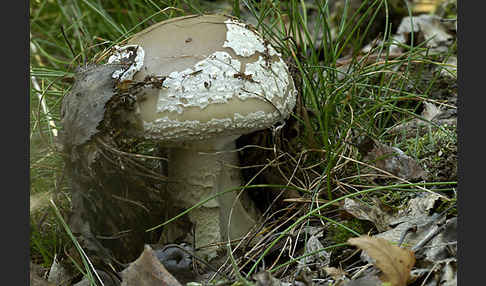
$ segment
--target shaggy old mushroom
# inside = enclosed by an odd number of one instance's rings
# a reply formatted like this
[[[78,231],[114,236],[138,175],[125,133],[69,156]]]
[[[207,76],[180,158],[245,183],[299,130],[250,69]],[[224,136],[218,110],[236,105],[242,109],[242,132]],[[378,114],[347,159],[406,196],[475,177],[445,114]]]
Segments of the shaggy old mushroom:
[[[156,24],[136,34],[111,58],[111,62],[121,62],[125,59],[132,59],[132,65],[112,75],[118,78],[125,76],[125,72],[133,73],[133,81],[146,82],[147,86],[137,93],[136,128],[139,136],[158,141],[161,145],[169,148],[169,188],[175,204],[186,208],[222,191],[241,186],[241,176],[238,167],[238,154],[235,149],[235,140],[241,135],[268,128],[288,118],[295,105],[296,93],[293,81],[287,67],[280,54],[252,28],[230,17],[218,15],[180,17]],[[233,191],[206,203],[188,214],[190,221],[195,224],[196,248],[229,238],[235,239],[245,235],[258,219],[257,211],[243,192],[239,199]],[[199,252],[208,258],[216,256],[215,249]],[[229,213],[233,207],[231,223],[228,223]]]

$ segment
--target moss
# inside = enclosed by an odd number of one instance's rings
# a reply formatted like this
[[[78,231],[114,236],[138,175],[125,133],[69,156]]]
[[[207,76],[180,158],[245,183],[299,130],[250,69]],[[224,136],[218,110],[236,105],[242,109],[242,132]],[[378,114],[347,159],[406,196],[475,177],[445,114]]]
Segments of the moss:
[[[342,243],[346,242],[350,238],[355,237],[355,235],[348,230],[339,225],[334,224],[330,224],[328,228],[328,235],[331,240],[335,243]],[[356,218],[352,218],[352,219],[340,222],[343,225],[351,229],[360,234],[367,233],[372,227],[371,223],[367,221],[363,221]]]
[[[429,175],[432,181],[453,181],[457,180],[457,135],[455,126],[443,126],[444,128],[428,132],[423,136],[410,139],[405,142],[405,149],[407,153],[420,161]]]
[[[446,216],[456,216],[458,215],[457,208],[457,203],[456,199],[453,199],[448,201],[444,200],[440,200],[440,201],[435,209],[435,212],[440,213],[445,212]]]
[[[436,11],[436,14],[441,17],[449,19],[453,19],[457,18],[457,0],[446,0],[440,5]]]

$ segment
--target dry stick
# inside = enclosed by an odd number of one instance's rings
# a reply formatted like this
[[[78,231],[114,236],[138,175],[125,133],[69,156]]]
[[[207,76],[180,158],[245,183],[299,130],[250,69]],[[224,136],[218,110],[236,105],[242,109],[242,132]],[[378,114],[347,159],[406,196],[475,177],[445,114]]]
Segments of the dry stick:
[[[294,258],[295,257],[295,253],[299,239],[301,233],[303,228],[305,227],[305,224],[301,224],[295,240],[293,251],[290,251],[289,249],[289,255],[290,259],[295,259],[299,265],[296,273],[299,273],[302,268],[300,267],[301,261]],[[290,264],[285,267],[284,271],[279,274],[283,276],[290,266]],[[292,284],[295,285],[295,277],[298,275],[294,275],[294,278]],[[305,254],[307,247],[305,244],[304,249],[304,254]],[[276,263],[274,263],[273,267]],[[306,243],[307,242],[303,243],[306,244]]]
[[[44,113],[48,121],[48,126],[49,130],[55,138],[58,134],[56,125],[54,121],[50,115],[44,96],[40,93],[41,89],[35,77],[32,74],[31,78],[32,85],[33,85],[36,92],[35,92],[37,96],[42,107]],[[35,55],[37,54],[37,49],[35,45],[34,45],[32,41],[30,41],[30,46],[31,52],[34,56]],[[32,36],[30,33],[30,38],[32,38]],[[32,69],[31,72],[32,73]]]
[[[282,251],[277,258],[276,261],[280,260],[280,258]],[[275,212],[269,217],[271,217],[277,214],[278,212],[279,211]],[[284,272],[287,271],[288,266],[287,268],[286,266],[282,273],[286,273]],[[269,268],[273,268],[275,266],[276,262],[275,263]],[[263,269],[266,269],[266,267],[264,263],[263,265]],[[277,229],[281,226],[279,226],[273,229]],[[284,247],[283,246],[282,250],[285,249],[285,244]],[[295,205],[293,205],[293,208],[295,208]],[[290,210],[288,207],[286,210]],[[270,225],[269,227],[271,228],[272,226]],[[262,246],[264,246],[263,244]]]
[[[287,185],[290,185],[292,180],[294,179],[294,176],[297,180],[298,178],[296,177],[295,177],[297,172],[299,170],[303,171],[303,168],[299,166],[302,159],[303,153],[301,152],[297,161],[296,161],[294,157],[292,157],[289,153],[285,152],[286,153],[282,153],[282,155],[286,155],[290,157],[290,160],[294,162],[295,163],[295,167],[289,179],[286,175],[279,167],[279,165],[277,165],[277,168],[282,177],[286,179],[287,181]],[[291,184],[294,186],[295,186],[295,184]],[[302,181],[302,185],[304,185]]]
[[[370,263],[368,263],[360,268],[351,278],[351,280],[355,280],[358,277],[365,271],[374,265]],[[353,253],[350,257],[346,258],[347,259],[348,259],[359,252],[360,251],[359,249]]]
[[[276,265],[280,259],[286,248],[288,243],[289,244],[292,244],[291,239],[292,241],[292,237],[290,236],[288,236],[285,241],[284,246],[283,244],[282,249],[279,253],[279,254],[273,263],[269,268],[270,269],[271,269],[276,266]],[[289,251],[291,251],[290,248]],[[290,243],[289,242],[290,240]]]
[[[255,245],[248,253],[249,254],[255,251],[255,252],[255,254],[248,260],[242,265],[242,268],[246,266],[249,262],[255,258],[258,254],[256,251],[258,248],[262,249],[259,247],[259,243],[263,243],[264,243],[266,238],[270,237],[276,230],[286,223],[293,217],[299,213],[301,212],[297,210],[293,216],[274,228],[262,238]],[[278,261],[285,248],[287,241],[279,254],[277,258],[277,262]],[[235,248],[232,252],[236,251],[243,241],[243,239]],[[263,222],[260,227],[263,228],[265,222]],[[253,239],[259,233],[257,233],[251,238]],[[248,237],[250,233],[248,233],[247,236]],[[261,244],[261,247],[265,245]],[[276,221],[274,224],[277,223]]]
[[[435,224],[432,228],[423,239],[419,241],[416,245],[411,248],[412,251],[416,252],[429,242],[429,241],[439,233],[443,231],[446,227],[445,218],[444,216],[440,218],[439,217],[439,221],[435,223]]]
[[[304,203],[327,203],[332,202],[331,204],[338,207],[341,206],[338,202],[333,202],[328,200],[320,199],[316,199],[298,198],[290,198],[282,200],[285,202]]]
[[[440,262],[436,262],[428,272],[427,276],[424,279],[420,286],[424,286],[429,277],[437,270],[434,269],[438,267],[436,266],[440,266]]]

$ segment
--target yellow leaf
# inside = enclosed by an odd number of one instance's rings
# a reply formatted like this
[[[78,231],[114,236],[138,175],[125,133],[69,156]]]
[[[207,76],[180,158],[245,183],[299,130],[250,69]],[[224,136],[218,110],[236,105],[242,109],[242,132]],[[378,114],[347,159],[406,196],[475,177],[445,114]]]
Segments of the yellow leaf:
[[[357,247],[365,251],[375,262],[375,266],[379,268],[383,273],[379,278],[384,282],[388,282],[392,286],[405,286],[410,276],[410,271],[414,265],[415,261],[415,257],[413,252],[407,249],[404,249],[393,245],[385,239],[366,236],[361,236],[356,238],[349,238],[348,243]]]

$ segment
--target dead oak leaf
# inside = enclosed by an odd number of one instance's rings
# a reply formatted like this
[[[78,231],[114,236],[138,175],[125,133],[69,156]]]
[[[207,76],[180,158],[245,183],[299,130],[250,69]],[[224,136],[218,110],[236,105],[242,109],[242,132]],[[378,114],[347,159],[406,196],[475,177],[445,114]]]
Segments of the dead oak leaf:
[[[379,268],[382,272],[380,279],[384,282],[389,282],[391,286],[405,286],[410,276],[410,271],[414,265],[415,261],[415,257],[413,252],[407,249],[404,249],[394,245],[384,239],[367,236],[361,236],[354,238],[349,238],[348,243],[357,247],[365,251],[374,261],[375,266]]]

